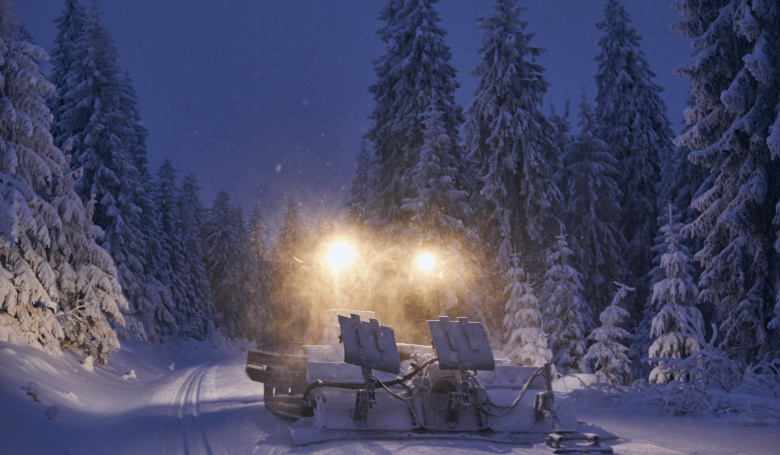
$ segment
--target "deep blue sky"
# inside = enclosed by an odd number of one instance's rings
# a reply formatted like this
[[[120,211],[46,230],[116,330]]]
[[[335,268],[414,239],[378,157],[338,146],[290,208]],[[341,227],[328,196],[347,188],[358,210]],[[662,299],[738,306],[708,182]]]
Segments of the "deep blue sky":
[[[275,225],[289,196],[305,202],[313,213],[340,211],[347,196],[361,137],[369,125],[366,117],[372,110],[372,99],[367,89],[375,80],[372,63],[385,49],[375,32],[382,25],[376,17],[385,0],[101,0],[103,21],[116,41],[122,67],[130,72],[137,92],[142,119],[149,132],[147,146],[152,172],[168,156],[182,176],[191,170],[201,182],[203,202],[209,206],[219,188],[227,190],[246,210],[259,199],[269,221]],[[537,34],[531,43],[548,50],[540,59],[551,85],[544,102],[562,112],[565,101],[571,99],[573,109],[571,120],[576,125],[576,109],[583,86],[592,100],[595,90],[597,43],[602,34],[594,25],[603,18],[603,0],[530,0],[525,2],[527,31]],[[687,97],[687,82],[676,77],[672,70],[687,60],[691,45],[668,27],[677,19],[672,0],[623,0],[636,29],[643,36],[642,47],[664,91],[670,119],[678,131]],[[491,0],[442,0],[438,6],[461,86],[456,96],[464,109],[469,103],[477,81],[467,73],[477,64],[482,35],[474,18],[491,13]],[[55,34],[54,19],[60,15],[65,0],[15,0],[14,8],[39,45],[50,52]],[[80,0],[89,8],[93,0]]]

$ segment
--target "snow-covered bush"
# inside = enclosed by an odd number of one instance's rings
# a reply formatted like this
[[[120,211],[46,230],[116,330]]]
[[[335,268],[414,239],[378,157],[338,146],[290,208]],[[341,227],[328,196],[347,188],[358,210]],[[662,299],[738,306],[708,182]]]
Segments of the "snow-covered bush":
[[[710,340],[706,341],[703,329],[689,313],[678,309],[671,309],[670,312],[680,324],[684,332],[679,334],[684,337],[690,338],[702,348],[684,359],[676,358],[659,357],[648,359],[652,362],[665,362],[664,374],[679,378],[692,385],[698,390],[715,389],[721,389],[727,392],[738,386],[742,378],[742,374],[738,366],[714,345],[718,334],[717,328],[713,324],[713,334]]]
[[[34,401],[39,402],[39,387],[37,383],[35,382],[30,382],[27,387],[26,390],[27,395],[29,395]]]
[[[715,344],[718,333],[713,323],[713,336],[707,341],[698,319],[682,309],[671,308],[670,312],[677,320],[683,331],[678,336],[689,338],[701,348],[686,358],[651,358],[650,361],[665,364],[662,373],[668,377],[679,378],[667,384],[661,384],[651,387],[647,394],[646,402],[658,405],[670,414],[677,415],[695,414],[707,411],[717,414],[727,412],[732,406],[720,404],[715,394],[731,391],[740,384],[742,377],[739,367],[722,352]]]
[[[88,356],[83,360],[82,365],[84,369],[90,372],[94,372],[94,359],[91,355],[89,356]]]
[[[775,358],[770,361],[766,361],[754,366],[744,379],[742,383],[735,391],[747,392],[757,395],[763,395],[775,397],[780,397],[780,358]]]
[[[652,386],[647,392],[645,398],[645,403],[657,406],[670,415],[680,416],[700,414],[706,411],[712,412],[714,408],[711,395],[707,390],[697,387],[694,383],[677,380],[674,380],[668,383]]]

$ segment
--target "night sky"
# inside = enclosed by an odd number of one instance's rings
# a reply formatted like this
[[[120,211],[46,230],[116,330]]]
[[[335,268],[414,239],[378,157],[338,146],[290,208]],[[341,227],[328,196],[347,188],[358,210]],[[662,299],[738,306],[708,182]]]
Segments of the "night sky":
[[[122,66],[133,78],[143,122],[149,132],[147,143],[151,172],[155,171],[164,158],[170,158],[182,176],[192,171],[201,183],[203,204],[210,205],[217,191],[224,188],[247,211],[258,199],[270,224],[276,224],[289,197],[305,203],[308,213],[342,213],[355,167],[355,158],[373,103],[368,87],[376,81],[372,62],[384,53],[384,45],[375,32],[383,25],[376,17],[385,0],[101,0],[102,22],[114,37]],[[548,49],[540,60],[551,85],[545,100],[545,111],[551,103],[560,114],[568,98],[572,104],[571,123],[576,125],[577,108],[583,86],[594,99],[597,43],[602,34],[594,25],[603,18],[603,0],[547,0],[525,2],[526,31],[537,34],[530,44]],[[643,38],[641,45],[662,88],[674,129],[680,131],[688,84],[673,74],[673,69],[687,61],[691,44],[669,28],[676,18],[672,0],[623,0],[635,27]],[[482,34],[474,18],[491,13],[491,0],[442,0],[438,6],[461,86],[456,97],[465,110],[470,102],[477,80],[468,74],[478,63]],[[50,52],[56,32],[53,20],[60,15],[65,0],[15,0],[14,8],[38,44]],[[93,0],[80,0],[88,9]]]

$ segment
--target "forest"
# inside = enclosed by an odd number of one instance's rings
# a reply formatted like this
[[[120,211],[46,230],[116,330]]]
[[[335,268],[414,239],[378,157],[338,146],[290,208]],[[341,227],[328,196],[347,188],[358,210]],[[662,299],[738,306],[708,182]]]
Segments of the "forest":
[[[493,14],[477,19],[484,34],[473,76],[479,81],[468,106],[459,106],[454,96],[458,83],[435,0],[388,0],[379,12],[385,52],[374,61],[376,82],[367,88],[374,101],[357,159],[357,169],[343,213],[324,220],[307,217],[305,205],[289,199],[278,231],[271,237],[258,202],[247,213],[222,190],[209,206],[201,201],[199,184],[193,173],[181,176],[170,159],[149,170],[146,137],[130,72],[120,67],[110,31],[101,24],[99,6],[86,7],[77,0],[65,0],[52,51],[36,46],[7,0],[0,0],[0,192],[0,341],[21,340],[56,356],[66,349],[104,364],[123,338],[162,343],[170,337],[242,339],[255,344],[312,343],[321,335],[320,313],[329,308],[372,310],[406,339],[423,343],[424,322],[441,314],[484,322],[496,348],[518,365],[554,364],[559,374],[587,372],[612,385],[630,385],[633,381],[735,384],[756,369],[776,364],[780,345],[780,5],[775,0],[683,0],[676,5],[680,19],[672,27],[691,42],[695,54],[676,71],[691,82],[685,129],[674,135],[666,107],[628,13],[618,0],[605,0],[595,78],[597,93],[583,93],[572,115],[546,111],[543,100],[549,85],[518,1],[495,0]],[[350,243],[350,266],[332,267],[326,253],[335,242]],[[424,252],[436,262],[420,271],[413,263]]]

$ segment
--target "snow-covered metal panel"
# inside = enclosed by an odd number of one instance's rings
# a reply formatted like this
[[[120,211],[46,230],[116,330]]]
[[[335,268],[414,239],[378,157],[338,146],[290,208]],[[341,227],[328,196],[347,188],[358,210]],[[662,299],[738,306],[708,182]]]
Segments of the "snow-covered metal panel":
[[[477,322],[469,322],[467,318],[458,318],[457,322],[450,321],[448,317],[442,316],[436,321],[428,321],[429,329],[431,333],[433,344],[439,360],[439,368],[446,370],[495,370],[494,357],[483,326]]]
[[[380,325],[376,319],[371,319],[367,322],[361,320],[357,314],[352,314],[349,318],[339,315],[339,323],[341,330],[341,335],[344,346],[344,359],[345,363],[396,374],[400,369],[400,362],[398,350],[395,339],[394,331],[389,327]]]

